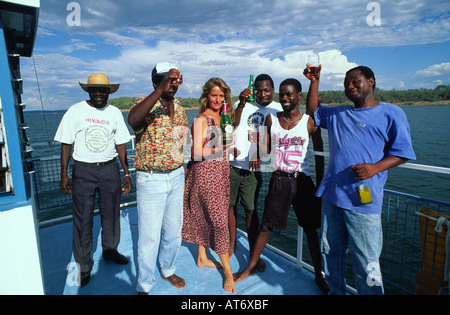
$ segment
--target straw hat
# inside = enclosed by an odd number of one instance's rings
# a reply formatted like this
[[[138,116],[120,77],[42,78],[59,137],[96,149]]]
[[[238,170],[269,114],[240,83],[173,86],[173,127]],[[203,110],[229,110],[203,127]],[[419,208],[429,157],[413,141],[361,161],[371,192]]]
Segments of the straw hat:
[[[87,92],[89,92],[88,88],[95,87],[105,87],[110,89],[110,94],[112,94],[116,92],[119,88],[119,84],[110,84],[109,79],[105,74],[101,73],[94,73],[89,76],[87,84],[84,84],[80,82],[79,83],[83,90]]]

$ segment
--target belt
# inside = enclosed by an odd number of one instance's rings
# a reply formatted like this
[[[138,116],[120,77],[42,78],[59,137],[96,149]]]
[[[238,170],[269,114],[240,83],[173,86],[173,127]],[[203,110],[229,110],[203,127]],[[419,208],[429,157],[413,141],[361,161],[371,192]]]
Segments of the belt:
[[[233,166],[230,167],[234,169],[238,172],[239,172],[240,175],[248,175],[253,173],[252,171],[240,168]]]
[[[113,163],[117,161],[115,157],[114,159],[111,160],[106,162],[98,162],[90,163],[78,161],[75,160],[76,163],[78,163],[89,166],[102,166],[107,165]]]
[[[168,174],[180,168],[179,166],[178,168],[171,170],[147,170],[137,169],[137,171],[142,172],[153,174]]]
[[[273,172],[273,174],[274,174],[281,177],[293,178],[297,178],[301,172],[288,172],[278,170]]]

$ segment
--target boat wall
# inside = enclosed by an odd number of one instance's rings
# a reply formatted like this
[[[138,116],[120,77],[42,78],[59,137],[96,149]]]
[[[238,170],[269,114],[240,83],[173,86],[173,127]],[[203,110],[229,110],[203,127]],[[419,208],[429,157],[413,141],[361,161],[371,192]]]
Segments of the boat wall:
[[[32,204],[9,211],[0,212],[0,250],[2,258],[0,261],[0,295],[40,295],[44,294],[44,285],[38,233],[36,216]]]
[[[22,33],[35,34],[37,24],[22,22],[37,20],[38,9],[23,6],[15,1],[14,7],[9,6],[4,3],[0,3],[0,129],[0,161],[0,251],[1,255],[0,264],[0,294],[7,295],[44,294],[44,286],[37,219],[32,194],[31,176],[32,171],[26,161],[29,153],[27,149],[26,125],[23,119],[23,106],[21,97],[23,84],[20,75],[20,57],[31,55],[34,42],[34,35],[23,38]]]

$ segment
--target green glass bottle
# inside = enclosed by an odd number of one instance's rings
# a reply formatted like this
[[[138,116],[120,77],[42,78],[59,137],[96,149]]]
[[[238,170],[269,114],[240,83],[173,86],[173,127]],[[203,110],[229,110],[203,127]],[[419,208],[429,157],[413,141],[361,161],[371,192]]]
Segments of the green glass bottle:
[[[220,126],[222,133],[223,140],[223,144],[226,145],[232,143],[233,139],[233,130],[232,121],[229,115],[228,116],[227,103],[228,102],[224,101],[220,119]]]
[[[249,97],[247,99],[248,102],[255,102],[255,89],[253,79],[253,75],[250,75],[249,83],[248,88],[252,90],[252,95]]]

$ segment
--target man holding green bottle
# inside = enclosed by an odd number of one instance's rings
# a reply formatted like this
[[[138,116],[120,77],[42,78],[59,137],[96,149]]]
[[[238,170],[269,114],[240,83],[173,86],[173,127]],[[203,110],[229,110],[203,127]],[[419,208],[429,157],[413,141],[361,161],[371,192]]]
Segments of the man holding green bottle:
[[[256,133],[259,129],[264,127],[265,119],[268,115],[282,110],[280,103],[272,101],[274,90],[274,84],[272,78],[266,74],[261,74],[256,77],[254,84],[255,94],[255,102],[248,101],[248,98],[252,96],[253,92],[251,88],[247,88],[240,93],[239,100],[235,105],[235,115],[234,130],[235,147],[238,153],[234,160],[230,161],[231,168],[230,173],[230,199],[229,218],[230,236],[231,240],[230,253],[231,256],[234,251],[236,241],[237,211],[237,204],[239,197],[245,211],[246,221],[246,228],[248,235],[250,251],[251,253],[258,233],[259,225],[258,215],[256,209],[256,202],[261,184],[261,175],[260,160],[251,161],[250,157],[255,150],[257,150],[257,146],[251,143],[251,133]],[[265,264],[260,260],[258,266],[259,271],[265,271]]]

